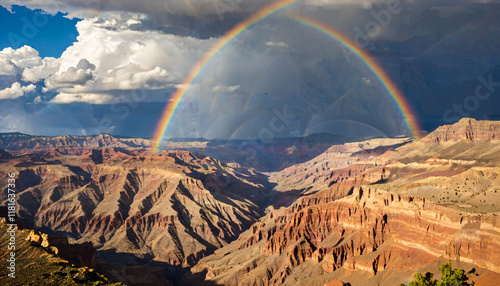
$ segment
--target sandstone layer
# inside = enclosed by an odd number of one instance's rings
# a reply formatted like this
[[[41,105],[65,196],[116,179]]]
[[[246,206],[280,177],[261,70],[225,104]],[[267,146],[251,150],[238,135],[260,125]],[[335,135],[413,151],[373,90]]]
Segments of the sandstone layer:
[[[500,273],[500,256],[499,249],[500,221],[497,216],[466,214],[440,206],[421,198],[405,195],[397,195],[371,187],[356,187],[348,197],[327,203],[311,204],[304,198],[294,206],[267,215],[230,245],[219,250],[213,255],[202,260],[193,270],[207,272],[206,278],[217,283],[227,285],[294,285],[298,282],[320,285],[336,278],[355,285],[393,285],[410,280],[416,270],[423,268],[439,259],[448,259],[468,268],[477,267],[483,274],[493,272]]]

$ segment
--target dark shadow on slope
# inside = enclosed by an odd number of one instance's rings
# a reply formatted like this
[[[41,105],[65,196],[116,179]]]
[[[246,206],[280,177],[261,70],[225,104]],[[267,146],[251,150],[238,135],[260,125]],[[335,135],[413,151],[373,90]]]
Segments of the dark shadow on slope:
[[[406,142],[398,144],[386,146],[380,146],[373,149],[364,150],[362,151],[356,152],[352,154],[353,157],[356,156],[364,155],[377,156],[381,155],[390,150],[394,150],[405,145],[409,144],[412,141],[407,141],[409,142]]]
[[[217,284],[204,281],[205,277],[205,273],[201,273],[191,274],[190,268],[170,265],[167,262],[155,261],[153,255],[142,255],[142,257],[129,253],[121,253],[111,250],[102,250],[98,251],[98,259],[102,273],[113,282],[122,282],[130,286],[176,285],[211,286]]]
[[[202,272],[194,273],[190,272],[192,271],[187,271],[182,278],[176,285],[179,286],[210,286],[219,285],[212,281],[206,281],[206,276],[207,272],[208,271],[204,270]]]
[[[92,174],[86,171],[85,171],[80,167],[79,166],[63,165],[63,166],[67,167],[70,171],[79,176],[82,176],[84,179],[85,184],[89,183],[91,180]]]

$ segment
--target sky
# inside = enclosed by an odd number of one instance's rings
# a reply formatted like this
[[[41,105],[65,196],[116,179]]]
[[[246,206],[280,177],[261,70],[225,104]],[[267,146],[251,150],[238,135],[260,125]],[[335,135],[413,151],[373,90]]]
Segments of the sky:
[[[93,135],[102,133],[138,137],[152,137],[166,107],[170,105],[177,89],[187,89],[165,133],[166,138],[268,139],[309,135],[315,133],[329,133],[350,136],[390,136],[414,134],[406,114],[384,85],[389,81],[397,87],[415,118],[419,131],[428,132],[440,125],[453,123],[464,117],[494,120],[500,118],[500,23],[500,0],[421,0],[300,0],[260,21],[231,40],[206,63],[188,86],[185,81],[196,66],[233,28],[273,2],[269,0],[175,0],[171,1],[93,0],[46,0],[14,1],[0,0],[0,132],[20,132],[35,135]],[[372,57],[389,78],[384,82],[380,82],[380,74],[332,37],[299,21],[296,17],[313,19],[343,35]]]

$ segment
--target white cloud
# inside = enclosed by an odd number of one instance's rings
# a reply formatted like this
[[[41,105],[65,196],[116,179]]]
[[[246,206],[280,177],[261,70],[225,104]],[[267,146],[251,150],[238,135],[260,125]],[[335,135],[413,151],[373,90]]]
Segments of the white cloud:
[[[83,85],[87,82],[92,79],[92,74],[91,72],[86,70],[78,69],[72,67],[68,69],[68,70],[61,74],[56,74],[51,76],[50,81],[60,86],[64,86],[67,85],[71,86],[76,85]]]
[[[23,87],[19,82],[14,82],[11,87],[3,90],[0,90],[0,99],[14,99],[22,96],[27,93],[34,91],[36,88],[36,86],[32,84]]]
[[[84,85],[93,78],[93,71],[95,70],[96,66],[92,64],[86,59],[81,59],[75,67],[70,67],[64,72],[51,75],[45,82],[46,87],[53,89],[59,87],[72,87],[76,85]]]
[[[365,83],[366,85],[371,86],[373,85],[370,79],[363,77],[362,79]]]
[[[137,72],[131,75],[129,81],[128,80],[129,85],[129,89],[145,88],[149,89],[153,89],[168,86],[169,80],[168,80],[171,76],[169,72],[164,69],[157,66],[151,70],[141,72]],[[173,81],[175,77],[172,77]]]
[[[13,62],[8,59],[4,58],[0,58],[0,75],[5,76],[15,76],[18,72],[18,70],[16,66]]]
[[[37,66],[42,64],[42,60],[39,56],[38,51],[28,46],[24,46],[16,50],[10,48],[6,48],[0,51],[0,75],[9,76],[14,76],[22,72],[24,68],[29,68]]]
[[[29,82],[37,82],[44,81],[43,92],[54,92],[59,94],[53,101],[67,103],[73,100],[79,102],[89,102],[94,99],[98,102],[102,103],[107,100],[111,100],[118,90],[173,90],[182,82],[195,63],[200,59],[218,39],[199,39],[166,34],[159,31],[139,31],[133,30],[133,26],[140,26],[145,17],[131,13],[126,13],[130,18],[124,17],[122,13],[117,13],[117,21],[109,19],[105,21],[95,18],[78,22],[77,27],[79,34],[75,43],[66,49],[60,58],[40,58],[37,51],[30,47],[26,46],[16,50],[8,48],[0,52],[0,75],[14,76],[22,73],[22,80]]]
[[[214,92],[233,92],[241,88],[242,87],[240,85],[232,86],[230,86],[218,85],[212,88],[213,93]]]
[[[141,28],[144,21],[148,20],[148,15],[143,13],[125,12],[103,12],[97,17],[94,16],[86,19],[93,19],[94,23],[97,27],[109,29],[120,30],[130,29],[135,30]]]
[[[53,91],[59,93],[50,103],[61,103],[82,102],[100,104],[131,100],[124,97],[122,91],[174,89],[178,87],[192,67],[206,52],[217,39],[203,40],[166,34],[156,31],[135,31],[123,26],[118,25],[111,29],[100,21],[95,19],[81,21],[77,25],[79,35],[76,42],[64,52],[59,60],[59,70],[46,78],[44,92]],[[154,94],[147,92],[153,98]]]
[[[51,57],[47,57],[42,60],[42,64],[40,65],[29,68],[25,68],[22,74],[24,81],[33,82],[37,82],[50,76],[58,71],[60,66],[61,60]]]
[[[215,41],[215,39],[204,40],[165,34],[155,31],[134,31],[129,29],[119,30],[110,29],[103,27],[101,21],[91,20],[83,20],[77,24],[79,35],[76,42],[62,54],[58,73],[47,80],[45,85],[50,89],[56,89],[61,92],[70,93],[99,93],[103,91],[141,89],[152,89],[171,88],[180,83],[196,61],[198,61]],[[83,71],[74,67],[83,59],[95,65],[95,69]]]
[[[59,95],[54,101],[67,103],[73,100],[79,102],[89,102],[93,99],[100,103],[120,95],[115,91],[132,90],[162,90],[171,91],[181,84],[191,69],[195,65],[217,40],[213,38],[209,39],[199,39],[166,34],[160,31],[148,30],[134,30],[134,27],[140,26],[145,17],[136,13],[121,13],[115,13],[116,19],[104,20],[100,18],[89,19],[78,22],[76,27],[79,34],[75,43],[66,49],[60,58],[40,58],[36,50],[27,46],[17,49],[7,48],[0,52],[0,75],[9,76],[15,76],[21,74],[24,81],[33,83],[44,81],[43,93],[52,92]],[[20,91],[7,89],[4,98],[18,96]],[[154,99],[159,100],[157,92]]]
[[[111,102],[113,98],[111,95],[104,94],[88,93],[74,93],[76,94],[68,93],[60,93],[49,102],[54,103],[64,104],[76,102],[88,103],[97,104],[105,104]]]

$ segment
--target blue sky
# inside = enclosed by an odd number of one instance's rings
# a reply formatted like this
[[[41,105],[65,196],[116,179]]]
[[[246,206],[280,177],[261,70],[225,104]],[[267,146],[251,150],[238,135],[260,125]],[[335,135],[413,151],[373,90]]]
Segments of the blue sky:
[[[66,19],[62,13],[51,15],[41,10],[31,10],[23,6],[14,5],[12,9],[13,14],[4,7],[0,7],[0,50],[9,47],[16,49],[24,45],[29,45],[38,51],[41,57],[60,57],[63,51],[75,41],[78,34],[75,26],[79,19]]]

